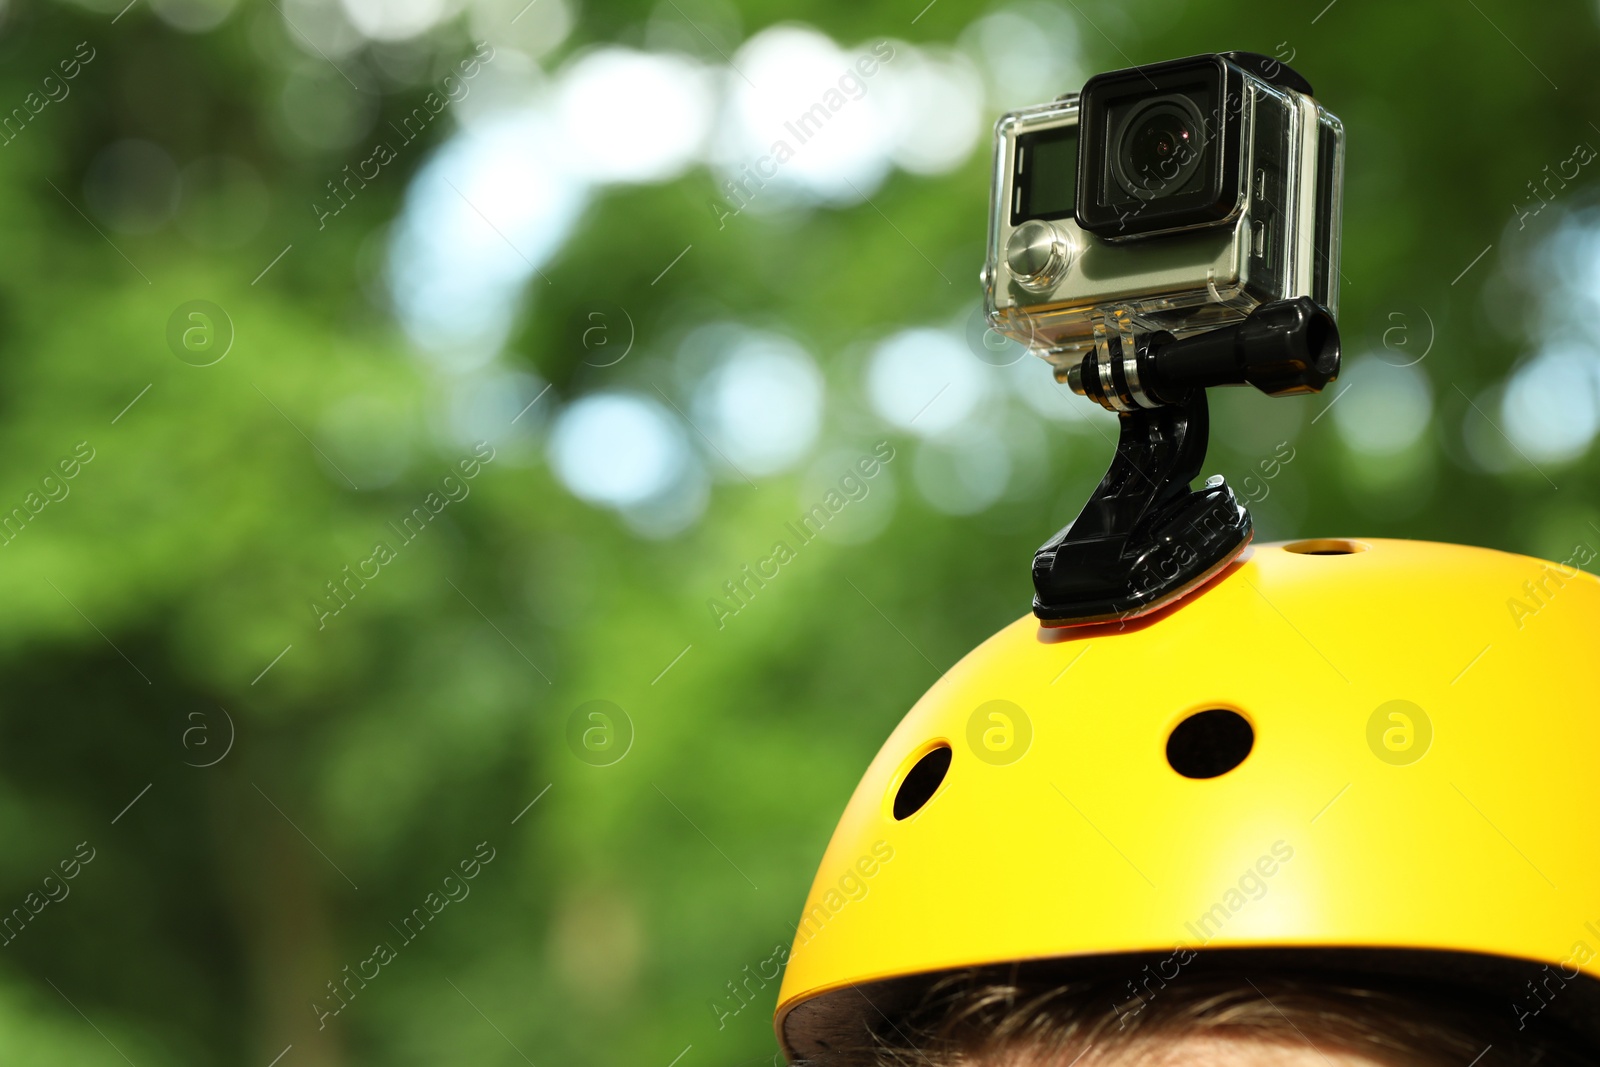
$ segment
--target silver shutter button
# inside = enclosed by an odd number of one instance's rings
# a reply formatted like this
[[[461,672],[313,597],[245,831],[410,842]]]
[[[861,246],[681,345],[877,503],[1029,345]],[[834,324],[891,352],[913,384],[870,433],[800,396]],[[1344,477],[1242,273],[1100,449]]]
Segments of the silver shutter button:
[[[1041,220],[1029,220],[1016,228],[1007,241],[1006,264],[1018,283],[1029,289],[1044,290],[1051,288],[1065,271],[1071,260],[1071,248],[1061,233],[1049,223]]]

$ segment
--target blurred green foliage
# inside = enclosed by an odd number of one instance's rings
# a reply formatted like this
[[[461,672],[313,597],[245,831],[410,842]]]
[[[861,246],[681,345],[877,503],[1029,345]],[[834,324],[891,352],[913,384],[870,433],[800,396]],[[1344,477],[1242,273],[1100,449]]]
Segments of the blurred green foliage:
[[[365,1063],[736,1064],[770,1061],[774,981],[757,1002],[719,1021],[730,983],[788,941],[815,863],[858,774],[904,708],[966,650],[1028,608],[1030,551],[1074,513],[1107,464],[1111,443],[1080,425],[1046,423],[1028,488],[971,517],[944,516],[921,503],[909,480],[915,442],[883,431],[860,400],[843,404],[824,432],[848,460],[886,437],[899,451],[881,478],[898,486],[892,524],[865,545],[821,540],[721,631],[705,606],[816,494],[795,475],[716,482],[707,513],[685,533],[655,541],[568,495],[528,443],[500,442],[495,461],[323,629],[308,607],[468,454],[430,430],[438,387],[392,319],[380,281],[384,235],[427,148],[416,145],[325,231],[306,207],[359,148],[308,146],[285,132],[280,105],[291,73],[314,63],[275,3],[246,2],[211,31],[180,33],[140,2],[123,11],[13,0],[0,23],[0,106],[19,104],[82,40],[96,51],[71,88],[0,149],[0,413],[0,506],[21,505],[82,441],[95,457],[0,550],[0,835],[0,908],[18,907],[85,840],[97,858],[7,943],[0,958],[0,1060],[33,1063],[239,1064],[293,1067]],[[1559,491],[1529,465],[1492,475],[1466,460],[1459,440],[1474,397],[1531,353],[1541,291],[1530,241],[1510,227],[1528,181],[1599,131],[1594,4],[1430,1],[1416,4],[1067,1],[1087,71],[1229,48],[1293,55],[1350,130],[1342,316],[1348,354],[1378,349],[1394,307],[1429,309],[1438,339],[1424,364],[1435,402],[1430,434],[1402,458],[1376,462],[1345,447],[1318,399],[1273,402],[1243,393],[1219,399],[1210,468],[1240,480],[1287,435],[1298,450],[1258,512],[1265,537],[1359,534],[1456,540],[1560,556],[1598,512],[1585,493],[1592,457],[1550,468]],[[721,317],[782,328],[820,355],[831,393],[857,396],[871,339],[904,326],[946,322],[973,303],[986,234],[987,143],[937,179],[896,173],[870,204],[743,217],[719,234],[704,168],[666,185],[614,188],[589,205],[508,347],[508,358],[554,384],[550,407],[603,386],[672,387],[671,347],[695,325]],[[249,162],[263,183],[265,216],[252,237],[229,248],[187,238],[177,225],[110,234],[85,201],[85,178],[104,146],[129,137],[156,143],[180,163],[222,151]],[[796,19],[839,39],[951,43],[986,8],[959,0],[904,5],[738,0],[740,33]],[[584,365],[572,328],[596,297],[625,301],[639,329],[640,354],[614,370]],[[624,708],[636,733],[625,759],[600,768],[576,760],[564,740],[573,708],[602,697]],[[176,360],[165,339],[172,309],[198,298],[224,307],[236,337],[226,359],[204,368]],[[590,3],[546,68],[595,43],[641,43],[650,4]],[[411,944],[395,928],[482,841],[497,857]],[[384,940],[404,947],[322,1030],[313,1004]],[[426,89],[375,78],[376,49],[346,56],[382,119],[409,113]],[[463,15],[409,46],[408,60],[439,71],[471,49]],[[399,471],[383,488],[354,490],[363,458]],[[1560,205],[1567,218],[1594,200],[1588,172]],[[690,242],[697,250],[655,285],[661,266]],[[252,208],[212,204],[213,228]],[[328,428],[356,411],[354,445]]]

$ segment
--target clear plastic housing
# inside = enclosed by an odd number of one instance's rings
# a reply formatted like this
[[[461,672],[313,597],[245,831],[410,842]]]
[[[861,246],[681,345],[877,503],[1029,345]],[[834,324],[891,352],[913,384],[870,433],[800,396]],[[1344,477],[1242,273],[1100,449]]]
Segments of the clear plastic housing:
[[[1044,355],[1062,377],[1108,328],[1122,333],[1163,330],[1181,337],[1237,322],[1261,303],[1307,295],[1337,314],[1339,203],[1342,190],[1343,126],[1311,96],[1271,84],[1234,66],[1243,81],[1239,101],[1223,120],[1240,123],[1238,203],[1223,222],[1124,240],[1107,240],[1083,230],[1070,215],[1043,221],[1064,265],[1044,283],[1014,274],[1005,253],[1014,231],[1028,223],[1038,235],[1041,222],[1019,217],[1017,141],[1028,134],[1077,126],[1078,96],[1009,113],[997,122],[988,254],[982,277],[990,326]]]

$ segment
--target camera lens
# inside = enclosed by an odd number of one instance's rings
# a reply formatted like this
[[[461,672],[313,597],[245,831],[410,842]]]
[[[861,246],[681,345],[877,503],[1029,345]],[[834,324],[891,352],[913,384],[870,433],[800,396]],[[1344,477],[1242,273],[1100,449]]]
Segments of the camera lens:
[[[1199,110],[1187,96],[1171,95],[1145,101],[1129,110],[1118,131],[1111,169],[1119,184],[1132,196],[1141,200],[1150,200],[1173,194],[1182,189],[1198,168],[1205,148],[1204,125]]]
[[[1130,143],[1130,155],[1135,169],[1140,173],[1157,171],[1174,163],[1179,153],[1188,149],[1192,134],[1184,122],[1177,116],[1164,115],[1148,119],[1141,128],[1132,135]]]

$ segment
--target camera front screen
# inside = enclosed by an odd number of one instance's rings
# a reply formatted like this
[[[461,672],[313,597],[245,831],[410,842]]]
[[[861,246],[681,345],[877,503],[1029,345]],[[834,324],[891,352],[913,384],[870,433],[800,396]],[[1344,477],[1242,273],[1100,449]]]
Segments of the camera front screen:
[[[1028,219],[1053,219],[1071,216],[1075,211],[1078,165],[1078,139],[1076,125],[1068,125],[1021,135],[1017,142],[1011,224],[1015,226]]]

